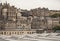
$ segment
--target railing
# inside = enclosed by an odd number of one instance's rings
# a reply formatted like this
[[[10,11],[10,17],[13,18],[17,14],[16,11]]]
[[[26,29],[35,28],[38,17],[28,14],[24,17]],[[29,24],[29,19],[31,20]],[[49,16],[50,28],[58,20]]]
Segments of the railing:
[[[0,35],[17,35],[28,34],[32,34],[36,32],[34,31],[0,31]]]

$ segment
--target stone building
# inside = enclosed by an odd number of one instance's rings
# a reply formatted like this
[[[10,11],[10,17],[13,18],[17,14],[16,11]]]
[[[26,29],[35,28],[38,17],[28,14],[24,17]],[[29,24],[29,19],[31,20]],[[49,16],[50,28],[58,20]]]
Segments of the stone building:
[[[3,16],[3,21],[4,21],[5,25],[4,27],[5,30],[21,30],[21,29],[23,30],[23,29],[31,29],[31,21],[32,21],[32,17],[30,15],[28,15],[28,11],[26,12],[26,10],[17,9],[15,6],[10,6],[10,4],[9,3],[5,3],[3,4],[1,3],[0,5],[2,6],[0,7],[0,15]],[[23,15],[23,16],[22,16]],[[28,15],[28,16],[27,15]]]
[[[30,10],[30,14],[32,14],[34,16],[39,16],[44,17],[45,16],[49,16],[49,9],[47,8],[35,8],[37,9],[32,9]]]
[[[16,28],[16,24],[17,16],[17,9],[13,6],[8,5],[10,4],[5,3],[3,5],[2,3],[1,13],[2,11],[1,15],[4,17],[5,29],[7,30]]]
[[[25,12],[20,10],[22,9],[18,9],[14,6],[10,6],[10,4],[8,3],[3,3],[5,4],[0,3],[0,31],[1,29],[0,34],[10,35],[8,34],[12,35],[10,34],[17,34],[17,33],[21,34],[25,33],[23,34],[28,33],[32,33],[36,31],[31,30],[31,25],[32,17],[29,16],[28,18],[24,16],[23,17],[21,12],[23,12]],[[25,14],[26,13],[24,13],[24,14]]]
[[[49,15],[49,11],[48,8],[39,8],[31,10],[32,16],[33,14],[32,24],[31,25],[33,26],[30,26],[34,29],[43,29],[47,28],[46,25],[47,25],[47,21],[46,17],[50,16]]]

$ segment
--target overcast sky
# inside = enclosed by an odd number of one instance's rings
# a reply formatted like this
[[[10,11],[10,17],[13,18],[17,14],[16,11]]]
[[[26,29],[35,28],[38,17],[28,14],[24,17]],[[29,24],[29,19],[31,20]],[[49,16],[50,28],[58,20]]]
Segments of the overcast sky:
[[[10,4],[15,6],[16,7],[23,9],[29,9],[27,10],[40,7],[50,8],[48,9],[52,10],[50,9],[55,10],[60,10],[60,0],[0,0],[0,4],[1,2],[4,3],[7,1],[7,3],[11,3]]]

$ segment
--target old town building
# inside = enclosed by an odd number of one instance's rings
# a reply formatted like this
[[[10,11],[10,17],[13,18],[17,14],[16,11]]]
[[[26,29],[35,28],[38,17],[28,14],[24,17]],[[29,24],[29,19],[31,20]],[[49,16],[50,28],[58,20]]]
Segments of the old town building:
[[[9,3],[4,3],[4,4],[1,3],[0,5],[3,7],[0,7],[0,15],[2,16],[0,18],[3,17],[3,21],[5,24],[4,24],[5,25],[4,28],[5,30],[18,30],[19,29],[21,30],[22,28],[26,28],[26,26],[28,26],[27,24],[30,24],[27,22],[27,17],[22,16],[21,11],[20,9],[17,9],[16,7],[13,6],[10,6],[10,4]],[[28,20],[29,20],[29,17],[28,17]],[[1,20],[0,20],[1,21]],[[1,27],[0,28],[1,28]],[[28,28],[28,27],[27,27]],[[21,28],[21,29],[20,28]]]
[[[47,9],[49,8],[41,8],[31,9],[30,11],[26,10],[23,10],[19,8],[18,10],[15,6],[10,6],[10,4],[6,2],[7,3],[2,4],[1,2],[0,5],[0,34],[11,34],[9,35],[14,34],[19,34],[28,33],[29,34],[36,33],[36,30],[40,30],[41,31],[42,30],[53,29],[51,28],[57,25],[60,25],[59,23],[60,19],[59,17],[57,18],[53,18],[49,16],[52,15],[56,13],[58,13],[59,15],[60,11],[56,11],[52,10],[54,11]]]

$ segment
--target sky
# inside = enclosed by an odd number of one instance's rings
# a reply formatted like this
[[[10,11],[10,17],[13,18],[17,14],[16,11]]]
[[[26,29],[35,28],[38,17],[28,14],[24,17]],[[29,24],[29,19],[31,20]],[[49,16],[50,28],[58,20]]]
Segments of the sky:
[[[10,3],[10,5],[13,5],[18,8],[24,9],[28,9],[28,10],[40,7],[43,8],[43,7],[47,8],[51,10],[60,10],[60,0],[4,0],[0,0],[0,3],[5,3],[7,1],[7,3]]]

